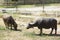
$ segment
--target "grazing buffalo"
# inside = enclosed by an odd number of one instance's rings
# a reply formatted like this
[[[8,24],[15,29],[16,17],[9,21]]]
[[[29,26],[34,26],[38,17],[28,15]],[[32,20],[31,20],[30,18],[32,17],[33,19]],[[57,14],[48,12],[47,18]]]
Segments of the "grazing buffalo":
[[[44,19],[39,19],[37,20],[33,23],[29,23],[27,29],[35,27],[39,27],[37,28],[40,29],[40,34],[42,34],[42,30],[43,28],[47,29],[51,28],[52,29],[50,34],[52,34],[54,28],[55,30],[55,34],[57,34],[57,20],[53,18],[42,18]]]
[[[16,31],[17,29],[17,24],[13,18],[12,16],[8,15],[3,15],[3,20],[6,27],[6,28],[10,29],[8,28],[11,27],[11,30],[13,26]]]

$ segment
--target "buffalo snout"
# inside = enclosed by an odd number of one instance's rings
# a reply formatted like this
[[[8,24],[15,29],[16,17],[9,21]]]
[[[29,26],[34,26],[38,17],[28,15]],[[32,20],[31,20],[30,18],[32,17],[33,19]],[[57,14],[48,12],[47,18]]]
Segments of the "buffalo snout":
[[[26,28],[29,29],[29,27]]]

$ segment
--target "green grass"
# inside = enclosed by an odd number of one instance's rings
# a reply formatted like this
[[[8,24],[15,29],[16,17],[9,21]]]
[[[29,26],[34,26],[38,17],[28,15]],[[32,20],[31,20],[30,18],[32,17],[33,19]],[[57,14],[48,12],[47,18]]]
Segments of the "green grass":
[[[32,32],[24,32],[26,33],[22,35],[25,36],[32,38],[35,38],[36,35],[33,35],[36,33]]]
[[[16,7],[21,8],[29,8],[34,7],[38,7],[41,6],[39,7],[43,6],[43,4],[33,4],[31,5],[19,5]],[[60,6],[60,3],[53,3],[49,4],[44,4],[45,7],[46,6]]]
[[[4,6],[0,6],[0,8],[4,8]]]
[[[28,8],[35,7],[35,5],[19,5],[18,8],[26,8],[27,7]]]
[[[21,8],[26,8],[37,7],[44,5],[42,4],[32,4],[28,5],[19,5],[16,7]],[[50,4],[45,4],[45,6],[60,6],[60,3],[52,3]],[[8,6],[9,9],[10,8],[15,8],[15,6]],[[2,8],[7,7],[7,6],[0,6],[0,8]]]
[[[4,31],[0,31],[0,39],[3,40],[11,39],[12,40],[12,39],[15,40],[60,40],[60,36],[53,36],[43,35],[41,36],[33,32],[30,32],[30,29],[28,32],[27,29],[23,28],[22,29],[21,33],[20,31],[9,31],[8,33],[8,30]],[[36,31],[35,30],[35,32],[36,32]]]
[[[60,3],[52,3],[50,4],[45,4],[45,6],[60,6]]]
[[[0,30],[4,30],[6,29],[2,26],[0,26]]]
[[[24,38],[25,36],[27,40],[59,40],[60,38],[60,36],[49,36],[49,34],[47,35],[43,35],[41,36],[35,33],[35,32],[39,31],[38,30],[34,32],[33,33],[33,29],[31,32],[31,29],[25,29],[23,28],[22,32],[23,30],[22,35],[23,33],[22,37]],[[28,31],[27,32],[27,30],[28,30]],[[23,38],[23,40],[24,40],[24,39]]]

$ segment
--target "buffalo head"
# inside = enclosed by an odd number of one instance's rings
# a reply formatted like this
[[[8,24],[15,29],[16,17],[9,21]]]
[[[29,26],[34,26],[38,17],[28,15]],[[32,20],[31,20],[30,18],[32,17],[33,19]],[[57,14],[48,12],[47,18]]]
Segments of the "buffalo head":
[[[18,24],[14,23],[14,29],[17,30],[17,25]]]
[[[27,27],[27,29],[32,28],[33,28],[33,24],[31,23],[29,23]]]

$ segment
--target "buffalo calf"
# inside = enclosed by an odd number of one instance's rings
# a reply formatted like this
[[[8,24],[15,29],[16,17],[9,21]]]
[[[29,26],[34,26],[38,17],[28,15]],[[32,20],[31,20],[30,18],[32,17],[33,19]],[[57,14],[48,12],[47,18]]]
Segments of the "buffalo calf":
[[[17,24],[13,18],[12,16],[8,15],[3,15],[3,20],[6,27],[6,28],[10,29],[8,28],[11,27],[11,30],[13,26],[16,31],[17,29]]]

